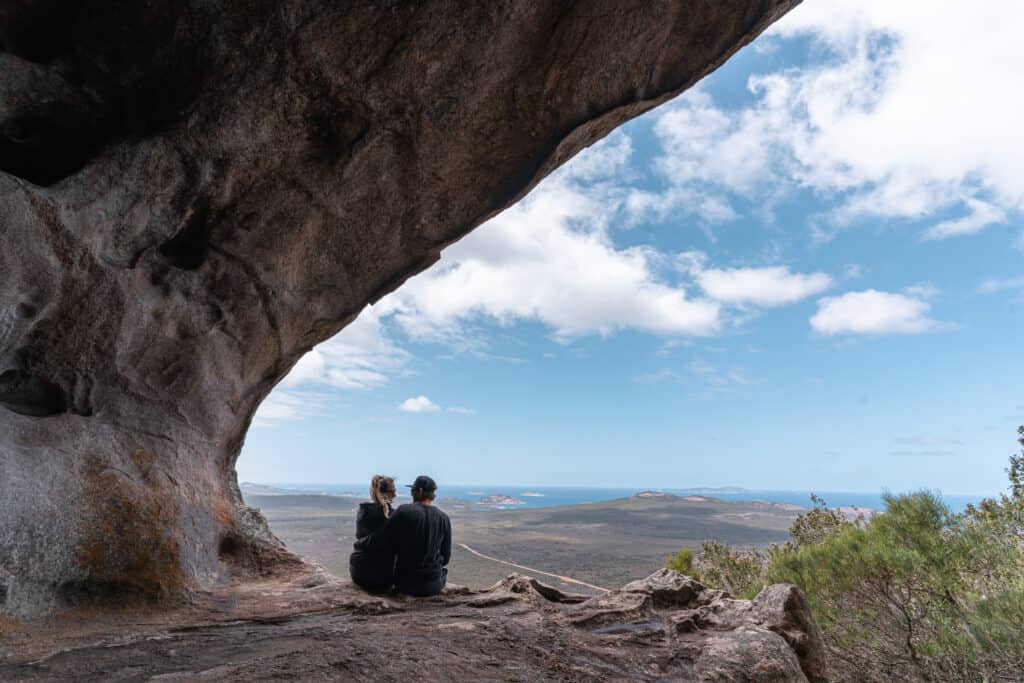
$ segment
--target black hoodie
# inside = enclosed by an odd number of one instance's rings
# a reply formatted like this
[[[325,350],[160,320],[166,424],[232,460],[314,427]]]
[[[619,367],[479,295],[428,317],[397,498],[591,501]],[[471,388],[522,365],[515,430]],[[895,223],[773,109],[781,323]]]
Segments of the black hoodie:
[[[349,559],[351,579],[359,585],[370,590],[386,591],[394,584],[394,554],[382,549],[362,549],[360,542],[382,527],[389,520],[384,515],[382,506],[375,502],[362,502],[359,507],[356,518],[356,541],[353,552]],[[393,511],[389,504],[389,512]]]

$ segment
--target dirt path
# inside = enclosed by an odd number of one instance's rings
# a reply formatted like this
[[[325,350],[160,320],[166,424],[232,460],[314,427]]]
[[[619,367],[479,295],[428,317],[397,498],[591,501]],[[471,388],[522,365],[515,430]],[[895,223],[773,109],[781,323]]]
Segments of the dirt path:
[[[544,571],[497,558],[484,554],[463,543],[459,543],[458,545],[472,554],[484,559],[533,573],[555,578],[566,583],[579,585],[605,593],[611,590],[570,577]]]

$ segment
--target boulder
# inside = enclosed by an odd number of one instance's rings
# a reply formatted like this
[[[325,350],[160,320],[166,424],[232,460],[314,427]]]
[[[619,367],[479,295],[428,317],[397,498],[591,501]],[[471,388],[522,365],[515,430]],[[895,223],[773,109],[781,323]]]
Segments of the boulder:
[[[807,681],[821,683],[827,680],[822,640],[805,595],[798,587],[787,584],[768,585],[752,600],[735,599],[724,591],[705,587],[693,579],[668,569],[662,569],[644,579],[632,582],[622,588],[583,602],[568,612],[569,620],[574,626],[604,632],[659,633],[691,650],[698,644],[695,675],[700,680],[718,681],[747,680]]]

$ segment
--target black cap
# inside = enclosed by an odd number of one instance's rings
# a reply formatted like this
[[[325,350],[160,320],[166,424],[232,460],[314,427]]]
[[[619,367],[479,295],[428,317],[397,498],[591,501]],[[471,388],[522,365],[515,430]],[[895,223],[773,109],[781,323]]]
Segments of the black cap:
[[[436,492],[437,488],[436,482],[431,477],[424,475],[419,475],[412,484],[406,486],[414,490],[421,490],[427,493],[432,493]]]

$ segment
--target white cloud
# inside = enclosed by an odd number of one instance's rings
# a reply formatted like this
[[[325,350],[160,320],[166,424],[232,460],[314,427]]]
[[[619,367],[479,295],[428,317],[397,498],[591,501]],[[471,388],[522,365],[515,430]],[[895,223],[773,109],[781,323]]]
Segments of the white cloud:
[[[920,282],[920,283],[906,287],[901,291],[905,294],[916,299],[932,299],[938,296],[942,292],[933,283],[927,282]]]
[[[320,384],[350,390],[375,388],[386,384],[392,376],[402,373],[412,356],[395,344],[386,334],[382,319],[381,310],[378,306],[365,308],[359,317],[334,337],[311,350],[298,362],[282,383],[287,387],[314,384]]]
[[[908,334],[925,332],[936,326],[936,321],[928,317],[930,306],[927,302],[907,295],[870,290],[851,292],[835,297],[827,297],[819,300],[817,313],[811,318],[810,323],[813,329],[821,334],[832,335],[848,333],[857,334]]]
[[[961,218],[941,222],[925,231],[923,238],[929,240],[945,239],[953,236],[972,235],[993,224],[1002,224],[1007,222],[1007,215],[1005,211],[986,202],[970,198],[964,201],[971,213]]]
[[[721,269],[710,269],[697,272],[695,276],[699,285],[711,299],[732,304],[751,304],[768,307],[785,305],[822,292],[832,286],[834,280],[826,274],[819,272],[808,274],[791,273],[788,267],[776,266],[774,267]]]
[[[631,138],[619,131],[576,157],[524,199],[445,251],[441,262],[368,309],[334,338],[316,347],[300,360],[283,383],[285,387],[320,385],[347,390],[374,389],[407,372],[413,356],[394,341],[399,330],[413,340],[439,342],[492,359],[476,326],[490,321],[504,325],[533,320],[549,328],[554,339],[564,344],[587,335],[608,335],[626,329],[667,337],[667,343],[677,343],[680,337],[713,335],[742,319],[724,314],[723,306],[779,306],[817,293],[832,283],[825,273],[795,274],[786,267],[719,269],[708,267],[706,255],[695,252],[674,256],[645,245],[620,248],[612,241],[611,229],[628,218]],[[706,197],[703,212],[724,217],[727,208]]]
[[[322,411],[327,402],[327,398],[320,394],[308,391],[285,390],[278,388],[269,395],[260,405],[253,418],[253,426],[265,428],[278,426],[282,421],[302,419],[316,414]]]
[[[477,414],[475,410],[470,408],[458,406],[442,407],[424,395],[419,396],[407,399],[399,405],[398,410],[405,412],[418,413],[428,413],[445,412],[464,415],[472,415]]]
[[[679,253],[676,258],[677,267],[689,275],[711,300],[736,306],[753,305],[767,307],[774,307],[793,303],[826,290],[834,284],[833,278],[826,273],[818,272],[807,274],[794,273],[786,266],[747,267],[723,269],[707,267],[708,256],[699,250]]]
[[[417,276],[379,303],[413,338],[447,341],[466,338],[466,324],[480,318],[507,324],[517,321],[538,321],[550,328],[556,339],[564,343],[585,335],[606,335],[626,329],[667,336],[712,334],[720,328],[720,304],[705,298],[690,298],[683,284],[665,278],[671,258],[650,246],[616,247],[609,234],[611,223],[623,202],[623,193],[614,185],[602,182],[585,184],[577,181],[578,177],[597,178],[611,172],[621,173],[624,134],[620,133],[579,155],[566,167],[537,187],[528,197],[491,220],[446,251],[439,265]]]
[[[980,293],[991,294],[1003,291],[1019,289],[1024,289],[1024,275],[1019,277],[1004,279],[990,279],[983,282],[979,288]]]
[[[428,412],[438,412],[442,408],[424,395],[419,396],[407,399],[400,404],[398,409],[401,411],[417,413]]]
[[[637,210],[691,209],[679,203],[698,192],[734,209],[739,198],[770,206],[781,196],[802,187],[830,198],[839,207],[812,227],[812,234],[824,240],[848,222],[873,217],[894,217],[921,220],[958,208],[968,215],[932,226],[922,236],[935,239],[977,232],[1024,208],[1024,176],[1017,171],[1024,147],[1017,114],[1024,109],[1024,90],[1018,87],[1018,66],[1024,59],[1024,4],[1013,0],[992,0],[983,5],[917,0],[816,0],[797,7],[769,31],[775,40],[809,36],[831,54],[816,65],[753,76],[748,85],[756,100],[751,106],[721,108],[699,87],[685,94],[659,114],[655,130],[664,151],[658,165],[668,185],[663,193],[636,201]]]
[[[598,144],[594,145],[572,159],[562,170],[563,175],[579,180],[592,181],[611,179],[620,180],[630,172],[629,165],[632,154],[632,139],[621,130],[611,134]]]

